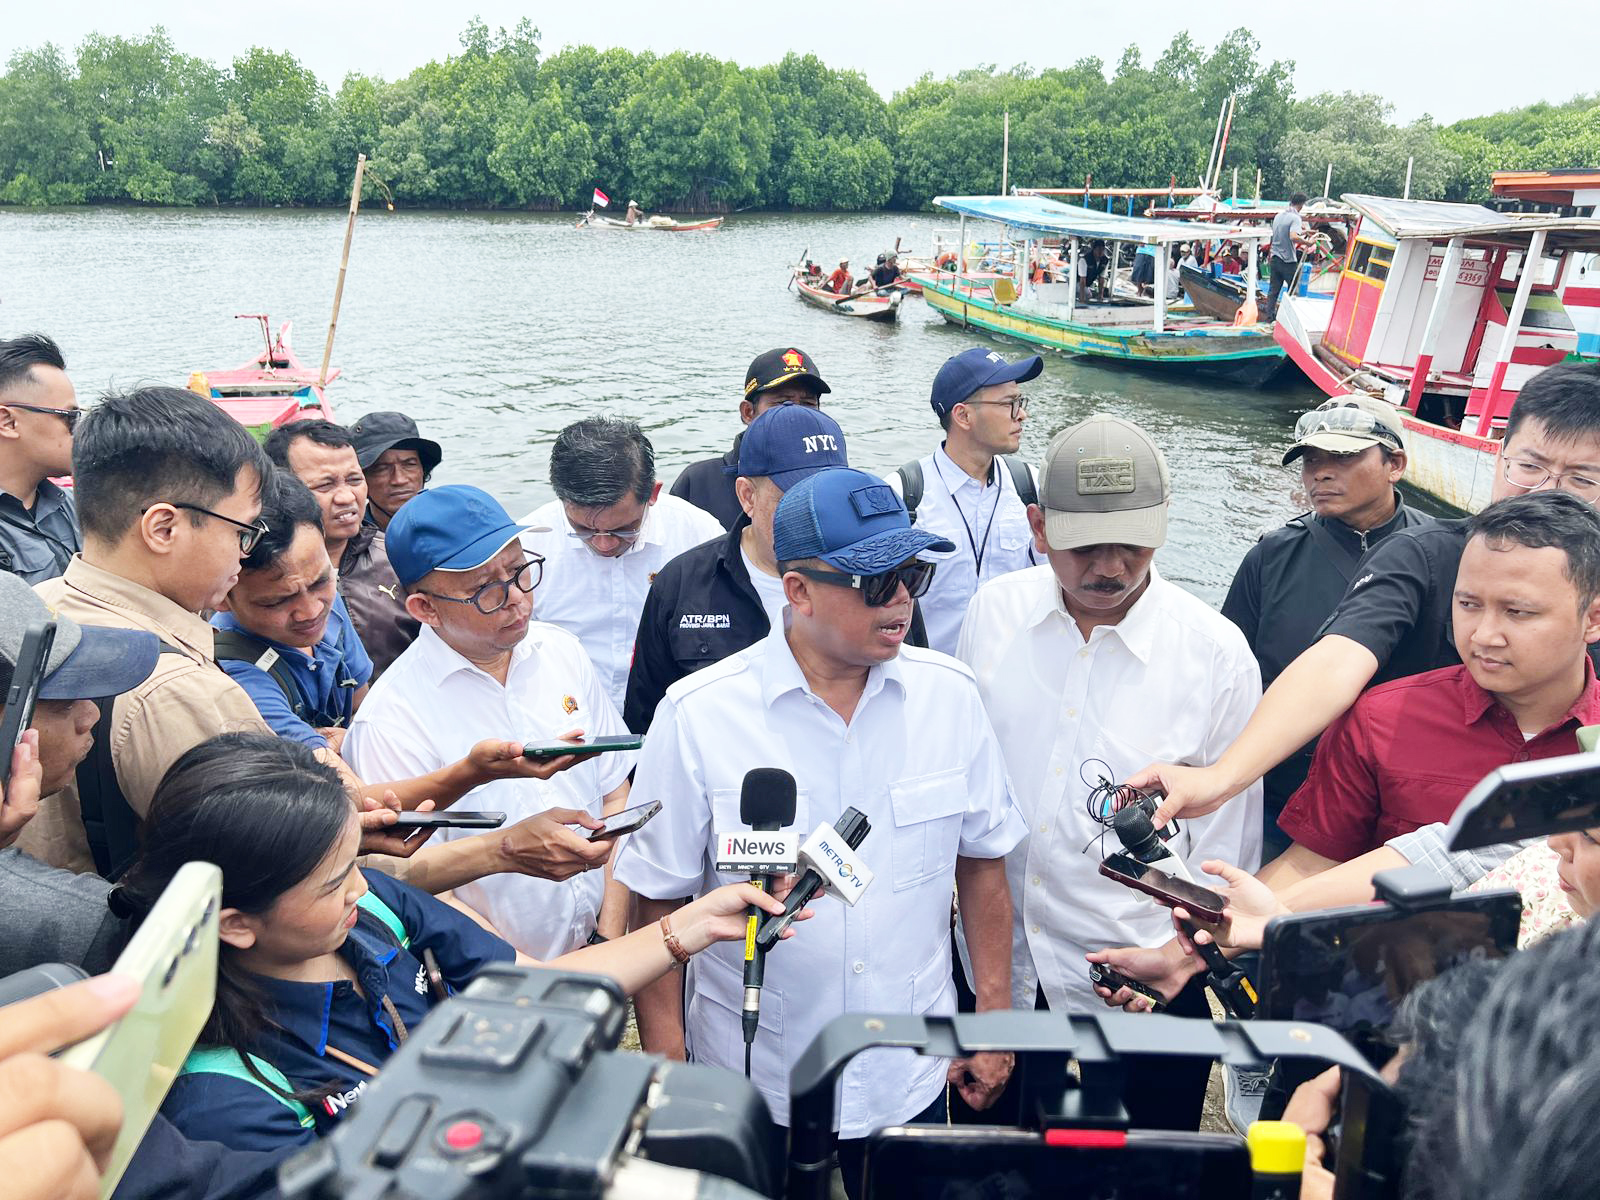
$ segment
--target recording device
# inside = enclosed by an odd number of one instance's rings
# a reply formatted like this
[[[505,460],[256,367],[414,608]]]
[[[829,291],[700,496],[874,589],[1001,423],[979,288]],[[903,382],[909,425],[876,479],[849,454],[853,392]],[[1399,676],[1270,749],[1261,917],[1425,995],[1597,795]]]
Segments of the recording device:
[[[1503,766],[1490,773],[1469,792],[1450,820],[1446,835],[1451,850],[1467,850],[1600,826],[1600,756],[1591,752]]]
[[[1099,865],[1100,874],[1125,886],[1149,895],[1168,907],[1182,906],[1194,916],[1206,922],[1215,923],[1223,919],[1226,900],[1219,893],[1200,886],[1185,878],[1177,878],[1162,869],[1168,865],[1166,857],[1160,858],[1161,867],[1150,866],[1127,854],[1112,853]]]
[[[403,829],[462,828],[485,829],[498,827],[506,821],[505,812],[480,811],[476,812],[447,810],[449,811],[403,812],[398,814],[393,827]]]
[[[644,742],[643,735],[628,734],[624,735],[609,735],[574,741],[561,741],[545,744],[526,744],[522,754],[529,759],[544,760],[567,756],[587,756],[609,752],[641,750]]]
[[[0,751],[5,757],[0,772],[5,784],[4,797],[9,798],[13,755],[23,734],[31,724],[38,695],[44,679],[57,628],[54,621],[35,622],[25,631],[18,656],[5,697],[5,712],[0,721]]]
[[[795,821],[797,793],[796,781],[789,772],[776,768],[755,768],[744,776],[740,801],[740,819],[751,832],[747,839],[737,833],[718,835],[718,846],[733,851],[736,846],[757,854],[780,853],[787,849],[768,837]],[[745,1074],[750,1075],[751,1050],[759,1022],[760,996],[768,947],[757,946],[757,932],[764,911],[752,905],[748,912],[744,948],[743,993],[741,1024],[745,1048]],[[794,858],[785,856],[774,861],[750,863],[751,885],[770,893],[779,876],[794,868]]]
[[[621,811],[603,819],[602,827],[589,832],[587,840],[594,842],[615,839],[637,830],[650,821],[661,809],[661,801],[651,801]]]
[[[784,913],[766,917],[755,937],[759,949],[769,950],[810,900],[823,888],[853,908],[872,880],[874,873],[853,853],[870,830],[868,819],[853,807],[847,807],[835,825],[821,824],[800,848],[800,861],[806,866],[797,884],[786,900]]]
[[[1449,886],[1426,866],[1381,872],[1373,879],[1380,903],[1276,917],[1265,928],[1260,975],[1262,1016],[1316,1022],[1338,1031],[1377,1065],[1386,1061],[1395,1052],[1384,1036],[1404,998],[1419,984],[1471,959],[1503,957],[1515,950],[1521,915],[1521,898],[1512,890],[1451,897]]]
[[[1088,974],[1091,984],[1105,988],[1114,993],[1120,988],[1126,987],[1138,995],[1142,996],[1152,1003],[1152,1011],[1159,1012],[1166,1008],[1166,999],[1148,985],[1132,979],[1108,964],[1091,963],[1088,969]]]
[[[1154,828],[1150,813],[1155,808],[1152,800],[1150,811],[1139,805],[1124,807],[1115,813],[1112,820],[1113,830],[1129,854],[1143,863],[1157,865],[1167,872],[1193,884],[1197,883],[1184,862],[1166,846],[1164,838],[1171,838],[1170,828],[1158,831]]]
[[[462,993],[441,1003],[417,1026],[333,1132],[282,1166],[278,1184],[286,1200],[425,1197],[429,1200],[500,1200],[503,1196],[643,1200],[700,1195],[742,1200],[775,1194],[775,1167],[768,1157],[773,1131],[764,1104],[751,1084],[728,1071],[617,1050],[627,1020],[627,1000],[613,980],[567,972],[496,965],[485,969]]]
[[[215,996],[218,955],[218,924],[222,879],[220,869],[209,863],[191,862],[180,868],[114,964],[113,973],[139,980],[142,991],[133,1008],[112,1026],[61,1053],[64,1064],[99,1075],[114,1088],[122,1100],[123,1122],[101,1178],[101,1200],[110,1197],[209,1015]]]

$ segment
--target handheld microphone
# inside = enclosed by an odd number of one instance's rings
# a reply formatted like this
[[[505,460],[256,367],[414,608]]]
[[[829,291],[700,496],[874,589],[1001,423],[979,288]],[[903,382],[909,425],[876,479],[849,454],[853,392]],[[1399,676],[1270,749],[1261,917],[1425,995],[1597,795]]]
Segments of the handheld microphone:
[[[746,774],[741,788],[740,820],[754,832],[775,832],[795,820],[797,788],[795,778],[786,771],[776,768],[756,768]],[[753,905],[748,912],[744,959],[744,992],[741,1019],[746,1051],[746,1071],[749,1072],[749,1055],[759,1021],[760,991],[764,981],[765,948],[757,950],[756,935],[763,911]],[[770,891],[779,873],[776,869],[752,869],[751,884],[760,890]],[[777,863],[756,863],[755,867],[779,867]],[[762,853],[767,847],[746,847]]]
[[[807,865],[796,886],[787,898],[783,914],[767,917],[756,936],[756,945],[763,950],[770,949],[799,912],[824,887],[852,907],[873,879],[873,873],[852,854],[871,829],[866,817],[853,807],[847,807],[835,825],[821,824],[800,849],[800,857]]]
[[[1186,864],[1168,847],[1154,827],[1150,816],[1140,806],[1130,805],[1117,811],[1112,818],[1112,828],[1129,854],[1146,865],[1158,866],[1170,874],[1197,884]]]

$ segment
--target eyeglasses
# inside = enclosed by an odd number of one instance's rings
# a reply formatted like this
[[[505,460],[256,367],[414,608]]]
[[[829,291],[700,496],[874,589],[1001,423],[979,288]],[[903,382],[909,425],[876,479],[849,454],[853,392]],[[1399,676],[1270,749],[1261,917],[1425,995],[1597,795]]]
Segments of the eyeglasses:
[[[888,571],[871,575],[860,575],[803,567],[791,568],[794,572],[822,583],[861,590],[866,607],[886,607],[896,596],[900,586],[904,585],[913,599],[925,594],[934,576],[937,564],[914,561]]]
[[[1313,409],[1303,414],[1297,421],[1293,440],[1300,442],[1317,433],[1337,433],[1362,436],[1371,436],[1381,441],[1394,451],[1402,448],[1400,436],[1394,427],[1382,421],[1373,413],[1352,405],[1345,405],[1337,407]]]
[[[10,402],[2,406],[36,413],[52,415],[60,417],[65,423],[69,433],[73,432],[84,411],[78,409],[64,409]]]
[[[961,402],[968,406],[974,406],[982,404],[999,405],[1005,405],[1009,407],[1011,420],[1020,420],[1026,415],[1029,401],[1027,396],[1020,394],[1008,399],[994,400],[968,400]]]
[[[572,524],[568,532],[569,536],[586,543],[602,538],[612,538],[625,543],[632,543],[641,536],[648,513],[648,508],[645,514],[628,527],[606,530],[595,529],[580,525]]]
[[[1531,491],[1539,488],[1552,480],[1559,489],[1565,480],[1565,490],[1584,499],[1593,500],[1600,496],[1600,481],[1583,474],[1568,472],[1554,472],[1534,462],[1506,458],[1503,471],[1506,481],[1516,487]]]
[[[491,615],[502,610],[509,602],[512,587],[524,593],[532,592],[539,584],[545,559],[541,555],[530,553],[522,566],[508,579],[492,581],[478,588],[468,597],[449,596],[431,592],[423,593],[437,600],[470,605],[486,615]]]
[[[270,530],[268,526],[258,518],[254,523],[242,522],[198,505],[184,502],[164,502],[175,508],[200,513],[235,526],[239,529],[238,538],[241,555],[248,556]],[[141,515],[147,514],[154,505],[150,505],[140,509]]]

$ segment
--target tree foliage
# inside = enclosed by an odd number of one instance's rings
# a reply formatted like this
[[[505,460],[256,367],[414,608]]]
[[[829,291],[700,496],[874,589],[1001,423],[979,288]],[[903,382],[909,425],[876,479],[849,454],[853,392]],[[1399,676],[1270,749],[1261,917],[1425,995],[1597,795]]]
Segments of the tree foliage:
[[[927,206],[933,195],[998,191],[1006,114],[1010,117],[1009,184],[1040,186],[1194,186],[1206,171],[1224,102],[1235,99],[1221,186],[1253,191],[1258,170],[1266,196],[1319,191],[1330,162],[1336,191],[1399,194],[1411,159],[1413,196],[1483,199],[1494,169],[1600,163],[1600,94],[1474,118],[1440,129],[1428,118],[1398,126],[1381,97],[1350,94],[1294,97],[1292,62],[1263,60],[1257,38],[1241,27],[1209,49],[1182,32],[1150,61],[1132,45],[1111,65],[1090,57],[1065,67],[979,66],[940,80],[927,75],[886,102],[859,72],[836,70],[809,53],[753,68],[695,53],[650,54],[580,45],[542,58],[539,32],[525,19],[508,32],[473,18],[461,33],[458,50],[392,81],[352,73],[332,91],[289,52],[255,46],[223,68],[182,53],[159,26],[143,37],[90,35],[72,54],[52,43],[14,53],[0,77],[0,204],[329,205],[342,203],[355,155],[367,153],[376,190],[409,207],[555,208],[586,204],[593,186],[652,208],[777,208],[853,210]]]

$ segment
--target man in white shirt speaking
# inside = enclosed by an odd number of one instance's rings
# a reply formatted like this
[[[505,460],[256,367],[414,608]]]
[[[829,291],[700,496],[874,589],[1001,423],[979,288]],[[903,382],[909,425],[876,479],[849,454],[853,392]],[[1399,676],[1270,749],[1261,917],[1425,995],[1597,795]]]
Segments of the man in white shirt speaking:
[[[1098,875],[1100,860],[1123,847],[1109,827],[1110,809],[1096,785],[1128,778],[1157,747],[1176,755],[1165,762],[1211,763],[1244,726],[1260,697],[1260,674],[1244,637],[1228,619],[1157,574],[1152,557],[1165,540],[1170,484],[1164,456],[1145,432],[1122,418],[1097,414],[1052,439],[1040,473],[1040,505],[1028,510],[1036,548],[1049,562],[990,581],[977,590],[963,625],[956,655],[972,667],[1028,827],[1028,838],[1007,857],[1007,873],[1015,912],[1012,975],[1014,1007],[1090,1012],[1104,1008],[1088,981],[1086,954],[1106,946],[1160,945],[1171,935],[1171,914],[1151,899]],[[1196,1129],[1208,1071],[1135,1060],[1124,1093],[1135,1127]],[[1168,846],[1203,883],[1199,862],[1237,852],[1248,864],[1260,861],[1261,793],[1259,782],[1214,815],[1186,822]],[[1209,1017],[1205,996],[1198,986],[1171,999],[1174,1014]],[[1105,823],[1089,815],[1094,803]]]
[[[788,1080],[795,1061],[831,1019],[847,1011],[953,1013],[949,928],[952,890],[959,883],[963,921],[974,952],[978,1008],[1008,1008],[1011,909],[1002,858],[1025,833],[970,671],[946,655],[905,645],[913,604],[933,569],[917,556],[949,544],[912,527],[894,492],[876,476],[847,468],[828,468],[788,488],[776,510],[773,538],[789,609],[764,640],[671,685],[656,711],[637,772],[634,799],[662,801],[662,812],[619,850],[616,877],[636,895],[636,925],[653,920],[724,882],[716,870],[715,834],[740,827],[741,781],[754,767],[780,767],[799,785],[793,827],[803,835],[854,806],[872,825],[858,852],[877,877],[854,907],[819,898],[802,935],[774,949],[767,963],[751,1073],[779,1125],[788,1125]],[[919,1119],[942,1121],[947,1078],[979,1108],[1001,1089],[1010,1070],[1010,1055],[984,1054],[952,1064],[881,1049],[859,1057],[842,1077],[839,1150],[847,1189],[859,1190],[862,1141],[875,1129]],[[702,953],[689,967],[687,1007],[675,977],[635,997],[646,1050],[741,1069],[742,946]]]
[[[552,744],[578,729],[591,738],[627,731],[576,637],[559,628],[532,620],[532,600],[543,563],[517,540],[527,528],[512,521],[498,501],[475,487],[454,485],[425,490],[396,513],[387,530],[389,558],[422,631],[366,696],[344,742],[344,756],[364,778],[410,778],[461,758],[460,746],[475,743],[488,732],[527,743]],[[597,934],[608,937],[623,933],[626,896],[610,879],[609,865],[559,881],[508,874],[493,874],[456,889],[456,896],[489,920],[518,950],[542,960],[568,952]],[[497,779],[470,791],[457,805],[464,811],[505,811],[509,824],[553,806],[597,818],[624,808],[635,754],[614,751],[584,757],[548,779]],[[458,828],[434,834],[446,840],[474,832]]]
[[[887,480],[900,494],[915,525],[952,542],[953,551],[937,558],[938,572],[921,604],[930,648],[953,654],[960,627],[973,593],[982,581],[1039,563],[1026,515],[1028,505],[1038,499],[1031,469],[1017,456],[1028,404],[1019,386],[1038,377],[1044,367],[1040,355],[1009,362],[997,353],[976,346],[948,359],[935,376],[929,401],[945,435],[941,446],[928,456],[898,468]]]
[[[580,640],[616,709],[622,709],[637,628],[646,595],[660,568],[680,554],[724,533],[717,519],[687,501],[663,493],[656,477],[653,446],[636,422],[601,415],[578,421],[561,430],[551,449],[550,480],[557,498],[523,518],[523,524],[539,527],[523,535],[523,548],[544,557],[544,571],[534,599],[541,620],[568,630]]]

